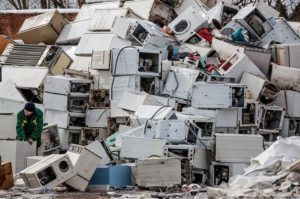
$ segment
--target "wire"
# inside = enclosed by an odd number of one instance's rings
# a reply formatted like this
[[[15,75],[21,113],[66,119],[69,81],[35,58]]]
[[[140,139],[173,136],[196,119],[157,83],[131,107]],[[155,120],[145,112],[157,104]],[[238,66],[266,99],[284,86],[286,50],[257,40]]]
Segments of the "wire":
[[[170,70],[170,73],[171,71],[174,76],[175,82],[176,82],[176,86],[172,93],[169,97],[167,103],[168,107],[169,105],[170,98],[172,98],[174,94],[177,90],[179,86],[179,84],[177,76],[175,71],[174,70]]]
[[[115,79],[116,72],[118,64],[119,58],[119,57],[121,53],[124,49],[131,48],[136,49],[136,47],[132,46],[126,46],[122,48],[121,48],[119,52],[118,53],[116,60],[114,69],[113,73],[113,77],[111,86],[110,91],[111,89],[111,99],[113,99],[113,87]]]
[[[100,120],[104,114],[104,113],[108,111],[110,109],[105,109],[100,115],[96,122],[100,121]]]

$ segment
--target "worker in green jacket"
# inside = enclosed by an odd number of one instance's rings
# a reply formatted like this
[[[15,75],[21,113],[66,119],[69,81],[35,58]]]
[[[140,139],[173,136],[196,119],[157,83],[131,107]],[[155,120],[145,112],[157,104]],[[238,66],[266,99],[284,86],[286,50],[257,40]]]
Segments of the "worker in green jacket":
[[[26,102],[24,109],[20,111],[17,115],[17,123],[16,127],[17,135],[17,139],[22,141],[26,141],[31,145],[35,140],[37,143],[38,148],[41,144],[41,135],[43,128],[43,113],[40,109],[36,108],[34,103],[30,102],[28,102],[27,104]]]

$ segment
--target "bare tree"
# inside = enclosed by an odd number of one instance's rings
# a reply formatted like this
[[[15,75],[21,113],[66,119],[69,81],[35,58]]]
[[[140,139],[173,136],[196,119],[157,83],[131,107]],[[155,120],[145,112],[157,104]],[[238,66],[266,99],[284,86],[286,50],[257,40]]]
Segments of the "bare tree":
[[[8,0],[9,4],[15,9],[19,9],[17,10],[23,9],[42,8],[42,9],[57,8],[80,8],[85,2],[85,0]]]

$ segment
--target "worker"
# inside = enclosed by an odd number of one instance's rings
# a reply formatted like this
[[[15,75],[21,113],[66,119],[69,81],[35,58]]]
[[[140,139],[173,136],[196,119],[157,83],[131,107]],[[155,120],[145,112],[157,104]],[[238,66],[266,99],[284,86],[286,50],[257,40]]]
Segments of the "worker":
[[[24,109],[20,111],[17,115],[17,123],[16,127],[17,135],[17,139],[23,141],[27,141],[31,146],[35,140],[36,140],[38,148],[41,144],[41,135],[43,128],[43,114],[41,110],[35,107],[35,104],[31,102],[27,102],[29,103],[26,103]]]

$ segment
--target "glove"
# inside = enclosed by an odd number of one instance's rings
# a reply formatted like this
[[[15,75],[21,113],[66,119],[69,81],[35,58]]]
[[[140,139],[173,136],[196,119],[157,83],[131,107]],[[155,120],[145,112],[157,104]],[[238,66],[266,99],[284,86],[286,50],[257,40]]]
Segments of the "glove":
[[[32,145],[34,141],[30,138],[26,141],[31,145]]]

